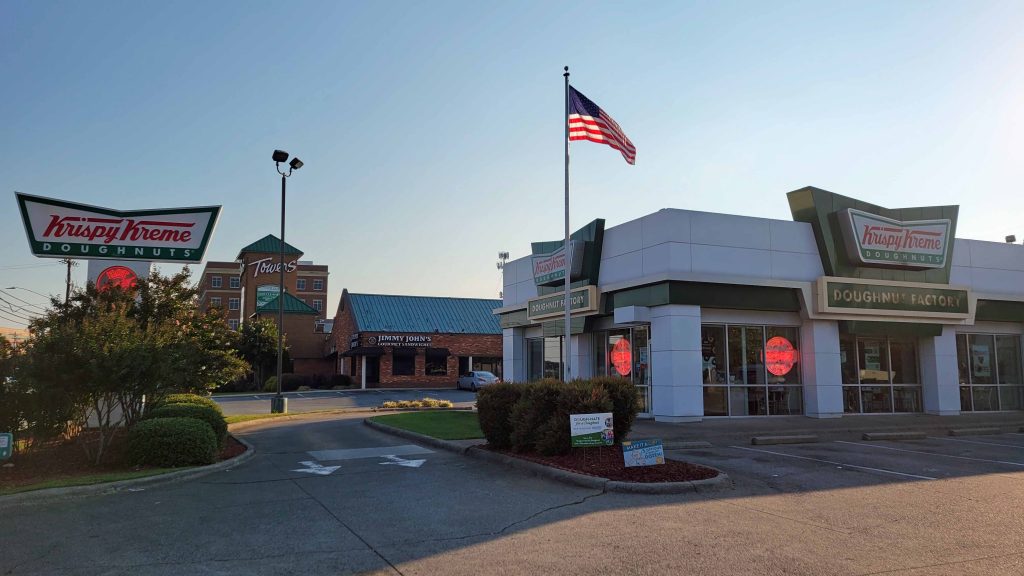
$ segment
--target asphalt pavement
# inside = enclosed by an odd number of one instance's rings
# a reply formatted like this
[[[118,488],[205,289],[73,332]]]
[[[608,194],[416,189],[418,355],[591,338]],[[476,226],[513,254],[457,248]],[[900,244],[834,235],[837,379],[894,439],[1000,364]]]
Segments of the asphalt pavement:
[[[380,574],[788,574],[1015,575],[1024,574],[1024,523],[1019,504],[1024,498],[1024,434],[930,438],[908,442],[827,441],[815,444],[776,446],[725,443],[694,450],[669,450],[670,457],[706,463],[727,471],[736,487],[720,493],[654,496],[597,492],[534,477],[497,465],[417,445],[360,425],[362,416],[311,415],[303,419],[255,423],[237,433],[256,446],[257,455],[239,467],[189,481],[118,493],[0,508],[0,574]]]

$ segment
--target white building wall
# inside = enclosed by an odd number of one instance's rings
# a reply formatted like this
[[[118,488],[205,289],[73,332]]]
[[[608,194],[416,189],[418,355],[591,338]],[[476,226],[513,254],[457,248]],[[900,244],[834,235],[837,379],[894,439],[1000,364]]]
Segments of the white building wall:
[[[923,408],[926,413],[941,415],[956,415],[960,414],[959,379],[955,336],[956,332],[955,326],[944,326],[941,335],[936,337],[924,337],[919,339]]]

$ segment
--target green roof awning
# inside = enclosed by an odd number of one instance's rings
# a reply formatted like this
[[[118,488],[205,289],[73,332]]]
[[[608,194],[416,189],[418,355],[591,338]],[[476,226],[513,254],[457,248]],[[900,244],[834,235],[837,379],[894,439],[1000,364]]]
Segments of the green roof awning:
[[[284,313],[289,314],[302,314],[319,315],[318,311],[289,293],[284,293]],[[278,304],[279,298],[276,297],[256,309],[257,314],[274,312],[278,312]]]
[[[281,240],[272,234],[268,235],[260,239],[241,249],[237,258],[242,260],[242,255],[246,253],[265,253],[280,254],[281,246]],[[294,254],[303,255],[302,251],[285,242],[284,247],[285,254]]]

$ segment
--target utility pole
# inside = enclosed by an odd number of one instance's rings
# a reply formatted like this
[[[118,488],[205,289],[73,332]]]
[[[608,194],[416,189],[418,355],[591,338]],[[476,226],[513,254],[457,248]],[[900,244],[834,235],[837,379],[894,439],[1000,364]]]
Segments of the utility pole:
[[[65,258],[60,260],[61,263],[65,263],[67,267],[66,280],[66,287],[65,304],[69,302],[71,287],[71,271],[73,266],[77,266],[77,262],[69,258]]]

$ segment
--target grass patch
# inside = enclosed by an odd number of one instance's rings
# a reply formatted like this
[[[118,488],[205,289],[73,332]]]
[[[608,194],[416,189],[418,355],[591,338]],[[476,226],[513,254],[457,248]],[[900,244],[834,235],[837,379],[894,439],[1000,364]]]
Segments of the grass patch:
[[[299,414],[306,414],[304,413],[264,413],[262,414],[249,414],[229,416],[225,417],[227,425],[255,420],[284,417]]]
[[[454,440],[483,438],[483,434],[479,426],[476,412],[460,411],[439,411],[437,412],[413,412],[373,417],[372,420],[380,423],[445,440]]]
[[[139,478],[161,474],[172,471],[188,469],[186,466],[181,468],[157,468],[134,471],[102,473],[98,474],[54,479],[34,484],[24,485],[12,488],[0,488],[0,495],[6,495],[43,489],[90,485]]]

